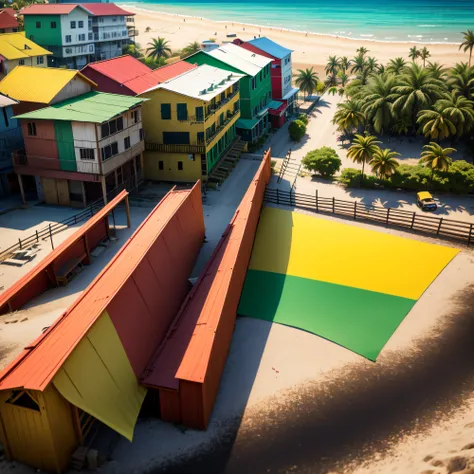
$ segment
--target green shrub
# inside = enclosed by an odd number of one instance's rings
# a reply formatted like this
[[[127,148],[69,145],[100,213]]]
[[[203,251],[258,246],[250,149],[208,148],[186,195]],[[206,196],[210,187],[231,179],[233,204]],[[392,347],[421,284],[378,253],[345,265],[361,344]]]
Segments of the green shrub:
[[[318,83],[316,87],[316,92],[320,93],[324,92],[324,91],[326,87],[324,82],[322,81],[318,81]]]
[[[361,175],[361,171],[353,168],[346,168],[343,169],[339,178],[339,182],[341,182],[344,186],[349,187],[356,187],[360,186]]]
[[[306,132],[306,126],[303,122],[299,120],[294,120],[289,126],[289,133],[291,140],[299,142],[302,139]]]
[[[306,114],[302,114],[298,116],[297,120],[299,120],[305,124],[306,127],[308,124],[308,116]]]
[[[341,161],[335,149],[328,147],[322,147],[309,152],[308,152],[302,160],[303,166],[309,170],[327,178],[332,177],[337,172],[338,172],[341,166]]]

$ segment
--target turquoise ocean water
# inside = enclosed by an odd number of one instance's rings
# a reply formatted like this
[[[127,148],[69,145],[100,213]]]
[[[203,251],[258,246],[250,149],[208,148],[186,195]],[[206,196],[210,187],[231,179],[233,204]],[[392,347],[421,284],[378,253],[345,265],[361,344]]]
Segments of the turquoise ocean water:
[[[336,1],[324,0],[178,0],[168,2],[160,1],[155,2],[145,1],[119,2],[123,5],[128,5],[147,10],[195,16],[220,21],[231,21],[268,26],[361,39],[384,41],[408,41],[424,43],[451,42],[460,42],[461,32],[474,27],[474,0],[342,0]]]

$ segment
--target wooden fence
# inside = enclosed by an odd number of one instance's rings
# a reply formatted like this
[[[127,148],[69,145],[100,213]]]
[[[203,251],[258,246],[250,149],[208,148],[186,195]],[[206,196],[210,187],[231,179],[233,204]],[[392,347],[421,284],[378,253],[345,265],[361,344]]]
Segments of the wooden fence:
[[[468,245],[474,242],[474,223],[455,220],[437,216],[379,206],[371,206],[355,201],[348,201],[331,198],[319,197],[317,189],[314,195],[304,194],[276,189],[267,188],[265,192],[265,201],[271,203],[304,209],[315,212],[338,215],[357,220],[364,220],[377,222],[386,225],[410,229],[414,231],[462,241]]]

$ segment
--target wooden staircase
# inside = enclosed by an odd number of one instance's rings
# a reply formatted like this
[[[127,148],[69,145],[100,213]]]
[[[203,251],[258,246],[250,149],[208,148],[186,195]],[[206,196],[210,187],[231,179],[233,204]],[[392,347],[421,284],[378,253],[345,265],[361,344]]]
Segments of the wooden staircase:
[[[291,158],[291,149],[285,158],[282,163],[277,181],[277,183],[280,183],[282,179],[286,177],[292,183],[291,190],[295,187],[297,178],[299,174],[301,169],[302,163],[295,160]]]
[[[221,159],[209,176],[206,184],[211,183],[215,183],[220,186],[230,174],[236,165],[245,146],[245,142],[243,142],[238,136]]]

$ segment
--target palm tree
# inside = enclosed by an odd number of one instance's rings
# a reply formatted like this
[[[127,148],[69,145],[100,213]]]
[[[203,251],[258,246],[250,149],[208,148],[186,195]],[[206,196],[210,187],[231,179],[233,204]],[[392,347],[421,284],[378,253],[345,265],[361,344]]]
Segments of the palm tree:
[[[345,73],[349,68],[351,64],[351,61],[345,56],[340,58],[339,59],[339,65],[341,70]]]
[[[343,131],[346,135],[364,125],[366,117],[362,110],[360,101],[352,99],[337,105],[337,110],[334,115],[333,119],[333,123],[337,125],[339,130]]]
[[[196,41],[189,43],[187,46],[182,49],[180,57],[183,58],[191,55],[201,50],[200,45],[200,43]]]
[[[388,65],[387,68],[387,72],[393,73],[398,75],[401,74],[406,66],[406,61],[401,57],[397,57],[395,58],[390,60]]]
[[[359,54],[359,55],[355,57],[352,61],[352,65],[351,72],[354,73],[362,73],[367,66],[367,63],[363,55]]]
[[[368,120],[371,124],[375,132],[379,134],[389,130],[395,116],[393,109],[393,101],[396,97],[393,92],[396,85],[396,80],[395,76],[391,75],[382,76],[374,75],[369,80],[364,92],[362,109],[366,114]]]
[[[407,135],[410,127],[411,127],[411,124],[408,117],[405,116],[397,117],[397,118],[391,130],[392,132],[398,135]]]
[[[361,178],[361,182],[363,182],[364,176],[364,168],[366,163],[371,161],[376,153],[380,149],[378,144],[382,142],[377,141],[376,137],[365,133],[364,135],[356,134],[351,146],[349,148],[347,153],[347,157],[353,161],[358,164],[362,164]]]
[[[386,71],[386,66],[381,64],[379,64],[376,69],[378,74],[384,74]]]
[[[368,68],[369,72],[373,72],[377,69],[378,65],[378,62],[376,58],[374,57],[368,57],[367,60],[367,70]]]
[[[445,80],[447,76],[447,69],[441,64],[436,62],[432,62],[428,61],[428,64],[427,69],[432,77],[436,79]]]
[[[471,66],[472,50],[473,52],[474,44],[474,30],[466,30],[468,31],[462,33],[464,41],[460,44],[459,49],[463,49],[464,53],[465,52],[469,50],[469,66]]]
[[[325,73],[329,76],[336,76],[337,73],[340,67],[340,63],[338,58],[335,56],[330,56],[326,65],[325,69]]]
[[[412,63],[404,72],[399,79],[398,84],[394,88],[394,93],[398,96],[393,104],[394,109],[398,114],[411,116],[414,134],[416,131],[416,122],[417,114],[422,110],[430,107],[436,99],[438,99],[446,89],[445,83],[430,76],[430,72],[414,63]]]
[[[396,152],[389,149],[380,149],[376,150],[370,163],[372,171],[378,176],[383,179],[387,179],[394,174],[399,164],[395,157],[401,155]]]
[[[412,59],[412,62],[416,62],[415,61],[419,56],[420,58],[420,52],[416,46],[414,46],[410,48],[409,54],[409,58]]]
[[[465,98],[470,99],[474,98],[474,67],[470,67],[467,63],[458,63],[451,69],[449,78],[448,82],[452,89],[456,91],[459,94],[463,95]]]
[[[342,87],[343,88],[344,88],[349,80],[349,76],[344,72],[340,71],[338,75],[338,78]]]
[[[172,52],[168,45],[169,43],[165,38],[159,37],[158,38],[152,39],[152,41],[148,43],[149,47],[146,51],[149,57],[157,59],[161,57],[166,58],[170,56]]]
[[[420,126],[420,131],[424,136],[434,140],[439,140],[450,136],[456,134],[456,128],[453,122],[444,114],[436,110],[425,109],[419,112],[417,122]]]
[[[425,67],[425,63],[427,58],[431,56],[430,52],[429,51],[426,47],[423,47],[419,53],[419,57],[423,60],[423,67]]]
[[[143,54],[140,49],[140,45],[137,43],[134,44],[133,43],[123,46],[123,54],[127,54],[135,58],[139,59],[143,57]]]
[[[368,49],[364,47],[361,47],[356,50],[356,51],[359,55],[363,57],[365,54],[369,52],[369,50]]]
[[[438,144],[430,141],[429,145],[424,145],[419,162],[432,170],[431,177],[433,180],[434,170],[444,171],[448,170],[453,160],[448,156],[457,150],[453,148],[443,148]]]
[[[460,137],[470,131],[474,128],[474,101],[468,100],[463,96],[458,94],[453,90],[450,95],[447,93],[435,103],[435,109],[449,119],[454,125],[456,129],[456,136]]]
[[[315,90],[317,86],[319,80],[316,72],[313,71],[313,67],[304,69],[297,69],[298,74],[295,83],[305,95],[311,95]]]

